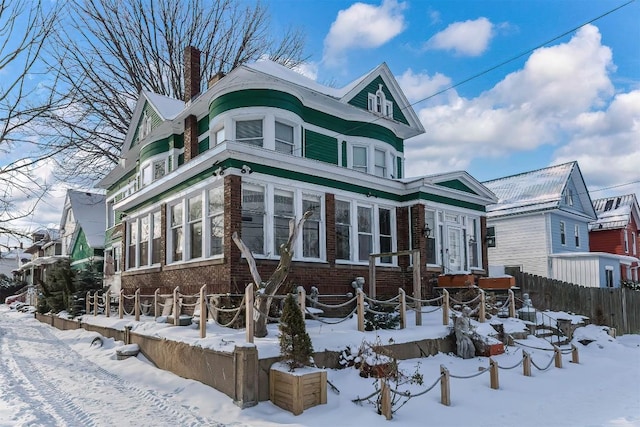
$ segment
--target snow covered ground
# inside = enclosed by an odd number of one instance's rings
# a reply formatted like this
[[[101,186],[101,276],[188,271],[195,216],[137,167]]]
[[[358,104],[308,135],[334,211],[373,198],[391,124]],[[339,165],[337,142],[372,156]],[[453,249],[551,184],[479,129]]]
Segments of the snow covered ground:
[[[574,341],[580,350],[580,364],[569,363],[570,355],[563,355],[563,369],[552,367],[543,371],[533,367],[533,377],[523,377],[521,367],[499,370],[500,390],[490,389],[488,372],[468,379],[451,378],[451,406],[440,405],[440,386],[421,396],[410,399],[388,422],[370,404],[356,405],[351,401],[374,392],[374,380],[361,378],[356,369],[329,370],[328,377],[341,393],[328,391],[328,404],[306,410],[301,416],[294,416],[267,402],[241,411],[227,396],[198,382],[184,379],[155,368],[141,356],[118,361],[114,351],[124,343],[102,338],[103,346],[96,340],[97,334],[83,331],[60,331],[38,322],[30,315],[13,311],[0,305],[0,426],[277,426],[461,426],[613,426],[640,426],[640,335],[627,335],[612,339],[601,327],[591,326],[577,329]],[[208,325],[207,338],[200,340],[196,329],[110,318],[86,316],[85,320],[120,327],[130,323],[136,332],[177,339],[220,350],[243,341],[242,331],[225,335],[214,325]],[[465,360],[445,354],[402,362],[399,367],[407,374],[418,372],[424,376],[424,384],[410,386],[411,393],[419,393],[435,382],[443,365],[455,376],[472,376],[488,366],[488,358],[481,357]],[[354,321],[331,326],[308,322],[308,329],[316,350],[359,345],[363,340],[376,341],[376,332],[358,333]],[[412,325],[405,331],[380,331],[381,342],[443,336],[448,328],[438,324],[438,312],[419,327]],[[544,369],[551,361],[552,353],[541,349],[549,346],[542,340],[529,338],[525,342],[535,364]],[[505,369],[521,361],[523,347],[509,347],[505,354],[493,357]],[[270,328],[269,338],[256,340],[260,355],[277,354],[277,330]],[[523,327],[519,322],[511,321],[504,328],[510,330]],[[586,346],[577,342],[585,338],[594,341]],[[491,326],[475,324],[480,330]]]

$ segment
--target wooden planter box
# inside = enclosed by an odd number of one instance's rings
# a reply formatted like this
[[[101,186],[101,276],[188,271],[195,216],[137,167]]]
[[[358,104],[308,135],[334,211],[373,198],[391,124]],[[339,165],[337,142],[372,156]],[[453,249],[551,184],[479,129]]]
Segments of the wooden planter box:
[[[478,286],[483,289],[509,289],[515,285],[515,278],[511,276],[507,277],[494,277],[496,278],[488,277],[482,277],[478,279]]]
[[[484,351],[481,355],[486,357],[490,357],[496,355],[502,354],[505,352],[504,345],[501,343],[498,343],[494,344],[490,344],[485,347]]]
[[[300,368],[290,373],[287,366],[282,364],[275,364],[271,367],[269,377],[270,399],[276,406],[289,411],[296,415],[300,415],[304,410],[318,405],[327,403],[327,375],[326,370],[315,368]]]
[[[475,281],[473,275],[467,274],[458,274],[454,275],[442,275],[438,276],[438,287],[469,287],[473,286]]]

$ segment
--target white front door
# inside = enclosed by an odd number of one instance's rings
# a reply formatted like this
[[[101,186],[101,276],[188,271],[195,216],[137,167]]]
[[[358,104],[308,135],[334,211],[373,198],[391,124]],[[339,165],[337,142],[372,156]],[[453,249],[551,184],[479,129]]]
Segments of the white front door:
[[[462,230],[457,227],[447,226],[448,234],[448,246],[446,250],[445,257],[447,263],[448,271],[445,273],[455,273],[461,271],[463,268],[464,262],[463,258],[465,253],[462,249]]]

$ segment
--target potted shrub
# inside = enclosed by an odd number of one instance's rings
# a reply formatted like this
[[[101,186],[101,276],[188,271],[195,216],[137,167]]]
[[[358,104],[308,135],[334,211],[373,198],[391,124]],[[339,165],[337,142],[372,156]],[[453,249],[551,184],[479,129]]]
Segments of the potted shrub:
[[[279,338],[281,354],[281,361],[271,366],[269,379],[270,387],[270,400],[276,405],[291,412],[295,415],[301,414],[303,410],[321,404],[326,404],[327,398],[327,376],[325,370],[312,367],[313,361],[313,347],[305,325],[303,316],[293,296],[289,295],[285,301],[279,327],[280,333]]]

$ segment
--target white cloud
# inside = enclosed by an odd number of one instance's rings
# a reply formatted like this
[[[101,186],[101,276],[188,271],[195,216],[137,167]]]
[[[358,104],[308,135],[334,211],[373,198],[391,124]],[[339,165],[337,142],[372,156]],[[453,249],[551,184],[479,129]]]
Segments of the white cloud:
[[[475,98],[465,99],[456,95],[438,99],[439,103],[419,109],[418,113],[427,133],[406,141],[407,176],[469,168],[471,160],[490,157],[504,157],[519,152],[531,152],[545,145],[556,146],[551,163],[578,160],[588,185],[602,187],[640,179],[640,90],[614,95],[614,89],[609,73],[615,69],[610,48],[602,45],[599,31],[595,26],[589,25],[579,30],[568,42],[536,50],[529,58],[521,70],[508,75],[494,87]],[[420,80],[409,69],[399,80],[406,79],[410,83]],[[416,94],[420,84],[406,86]],[[630,192],[624,187],[617,192]]]
[[[493,24],[486,18],[482,17],[475,20],[469,20],[462,22],[456,22],[451,24],[444,30],[431,37],[425,44],[425,49],[450,50],[459,55],[466,56],[478,56],[485,52],[493,35]]]
[[[393,0],[384,0],[379,7],[363,3],[356,3],[344,10],[339,11],[336,19],[332,24],[324,42],[323,62],[329,66],[337,66],[343,62],[345,53],[348,49],[360,48],[369,49],[381,46],[402,32],[405,28],[405,22],[403,12],[406,7],[406,3]]]
[[[441,73],[437,73],[431,76],[426,73],[414,73],[411,69],[407,69],[401,76],[397,77],[398,82],[410,102],[418,101],[430,96],[451,85],[451,79]]]

